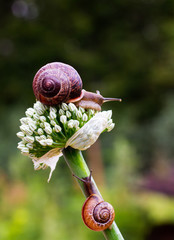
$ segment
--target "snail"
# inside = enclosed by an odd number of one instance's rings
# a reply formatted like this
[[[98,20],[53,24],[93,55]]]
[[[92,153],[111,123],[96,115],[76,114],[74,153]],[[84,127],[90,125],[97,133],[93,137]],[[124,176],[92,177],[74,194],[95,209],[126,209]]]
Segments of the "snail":
[[[91,180],[91,174],[90,172],[90,176],[82,179],[74,175],[79,180],[84,182],[87,193],[89,196],[84,203],[82,209],[82,218],[86,226],[92,230],[97,231],[102,231],[110,227],[114,220],[115,216],[114,207],[113,209],[112,205],[107,202],[105,202],[101,196],[98,193],[93,184]]]
[[[118,98],[104,98],[99,92],[95,93],[89,92],[83,89],[82,88],[82,81],[77,71],[72,67],[70,65],[59,62],[54,62],[45,65],[37,72],[33,80],[33,89],[36,99],[43,103],[43,104],[53,106],[62,103],[62,102],[69,103],[71,102],[78,106],[88,109],[89,108],[99,111],[101,111],[101,106],[104,102],[111,101],[122,101]]]

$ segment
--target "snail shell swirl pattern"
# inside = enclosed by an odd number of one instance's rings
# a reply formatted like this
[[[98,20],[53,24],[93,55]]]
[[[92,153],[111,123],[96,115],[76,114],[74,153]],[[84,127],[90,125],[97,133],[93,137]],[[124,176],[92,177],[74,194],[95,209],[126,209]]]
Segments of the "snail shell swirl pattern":
[[[36,99],[37,99],[41,102],[46,105],[50,105],[50,106],[59,104],[63,102],[67,102],[70,100],[74,99],[77,101],[81,98],[82,88],[82,81],[77,71],[72,67],[70,65],[58,62],[55,62],[47,64],[40,69],[36,74],[33,81],[33,89]]]
[[[91,194],[86,200],[83,206],[82,211],[82,218],[87,227],[95,231],[102,231],[108,228],[113,222],[115,217],[115,213],[113,208],[112,205],[107,202],[104,202],[102,198],[96,194]]]

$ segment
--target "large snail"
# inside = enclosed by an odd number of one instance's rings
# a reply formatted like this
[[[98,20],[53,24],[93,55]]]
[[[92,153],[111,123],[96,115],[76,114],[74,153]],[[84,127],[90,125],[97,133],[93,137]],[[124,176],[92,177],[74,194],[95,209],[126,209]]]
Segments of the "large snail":
[[[114,207],[113,209],[112,205],[107,202],[105,202],[102,198],[96,191],[91,180],[91,173],[90,176],[82,179],[74,175],[79,180],[84,182],[87,191],[89,195],[89,196],[84,203],[82,209],[82,218],[86,226],[92,230],[97,231],[102,231],[106,229],[111,226],[114,220],[115,216]]]
[[[80,106],[84,108],[90,108],[99,111],[101,110],[101,106],[104,102],[111,101],[121,101],[121,99],[115,98],[104,98],[99,92],[95,93],[89,92],[82,89],[82,81],[78,73],[74,68],[69,65],[62,63],[58,62],[54,62],[45,65],[37,72],[34,78],[33,83],[33,90],[37,100],[41,102],[46,105],[50,105],[50,106],[59,104],[63,102],[70,103],[68,102],[73,102],[76,106]]]

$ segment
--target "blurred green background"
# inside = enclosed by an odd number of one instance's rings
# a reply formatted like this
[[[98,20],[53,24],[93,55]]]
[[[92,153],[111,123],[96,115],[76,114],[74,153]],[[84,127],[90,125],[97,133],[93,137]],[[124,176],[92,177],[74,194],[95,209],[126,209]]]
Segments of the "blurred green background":
[[[84,153],[85,158],[93,171],[94,177],[105,199],[113,204],[116,211],[116,221],[125,239],[134,240],[168,240],[174,239],[174,166],[173,162],[174,142],[174,0],[95,0],[91,1],[81,0],[15,0],[1,1],[0,12],[0,65],[1,83],[0,106],[0,191],[0,240],[42,240],[73,239],[77,240],[98,239],[104,239],[101,233],[95,233],[85,227],[81,218],[81,208],[84,198],[63,159],[60,160],[49,184],[47,182],[49,170],[34,172],[31,160],[21,155],[16,147],[18,140],[15,133],[19,131],[19,119],[24,116],[25,109],[32,106],[35,100],[32,89],[32,80],[37,70],[43,65],[49,62],[58,61],[70,64],[77,69],[83,80],[84,88],[90,91],[100,90],[101,94],[107,97],[119,97],[123,99],[122,103],[106,103],[102,109],[113,109],[113,117],[116,127],[111,133],[104,133],[93,147]]]

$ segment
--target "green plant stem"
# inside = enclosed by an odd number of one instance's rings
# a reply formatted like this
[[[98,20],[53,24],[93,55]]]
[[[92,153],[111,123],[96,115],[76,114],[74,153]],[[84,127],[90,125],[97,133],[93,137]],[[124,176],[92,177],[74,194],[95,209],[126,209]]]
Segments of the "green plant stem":
[[[84,178],[89,176],[90,174],[90,172],[86,163],[82,155],[81,151],[69,147],[65,149],[64,148],[63,153],[65,160],[73,174],[79,177],[80,178]],[[103,233],[105,237],[106,240],[124,240],[115,222],[113,222],[112,226],[109,228],[103,231]],[[83,182],[77,179],[83,193],[84,193],[85,197],[88,197],[89,195],[84,186]],[[93,178],[91,179],[94,185],[95,189],[96,192],[100,195],[101,195]]]

